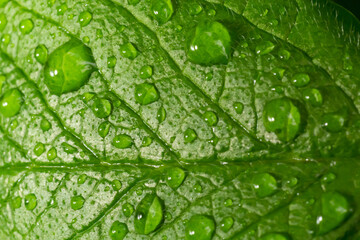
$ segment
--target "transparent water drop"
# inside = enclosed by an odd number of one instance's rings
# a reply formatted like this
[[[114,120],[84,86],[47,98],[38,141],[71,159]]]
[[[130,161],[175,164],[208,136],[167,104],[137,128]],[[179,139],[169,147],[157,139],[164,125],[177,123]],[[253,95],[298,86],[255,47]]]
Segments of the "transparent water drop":
[[[92,18],[92,14],[90,12],[86,11],[82,12],[81,12],[79,16],[79,22],[81,27],[85,27],[86,26],[91,22]]]
[[[37,199],[35,195],[36,194],[31,193],[31,194],[26,195],[24,199],[25,208],[30,211],[36,208],[37,204]]]
[[[153,70],[151,66],[145,65],[147,66],[143,66],[140,70],[140,78],[145,79],[150,78],[152,76],[153,72]]]
[[[188,240],[211,240],[214,234],[215,230],[215,224],[214,220],[210,217],[205,215],[193,215],[187,223],[185,229],[185,238]]]
[[[190,143],[194,142],[197,138],[197,134],[196,134],[195,130],[188,128],[184,133],[184,139],[185,143]]]
[[[263,41],[262,43],[257,46],[255,50],[258,55],[263,55],[267,54],[271,52],[275,49],[275,45],[272,42],[268,41]]]
[[[158,91],[154,84],[146,83],[142,83],[144,84],[140,84],[135,87],[135,98],[136,102],[142,105],[147,105],[157,101],[158,100],[160,96]]]
[[[171,0],[152,0],[151,7],[151,11],[152,15],[156,21],[160,24],[164,24],[169,21],[172,16],[174,12],[173,5]]]
[[[122,56],[131,60],[135,59],[138,55],[138,52],[134,45],[131,43],[127,43],[123,45],[120,48],[120,53]]]
[[[110,130],[111,126],[111,124],[110,123],[106,121],[106,122],[101,123],[98,128],[98,134],[103,138],[105,138],[108,134]]]
[[[118,222],[120,221],[115,221],[111,226],[109,231],[109,235],[112,240],[120,240],[124,239],[127,234],[129,231],[127,225],[124,223]]]
[[[125,203],[122,207],[122,211],[124,215],[124,216],[129,217],[133,214],[134,210],[133,206],[131,204],[127,203]]]
[[[294,75],[291,80],[292,84],[297,87],[303,87],[309,84],[310,80],[310,76],[308,74],[304,73],[299,73],[295,75]]]
[[[220,223],[220,229],[224,232],[228,232],[232,227],[234,223],[234,221],[232,217],[225,217]]]
[[[0,101],[0,112],[3,116],[8,118],[13,117],[19,113],[24,101],[23,98],[23,94],[17,89],[10,89],[5,92]]]
[[[182,184],[186,176],[186,175],[183,169],[176,167],[172,168],[171,168],[166,171],[166,181],[169,187],[176,189]]]
[[[166,118],[166,111],[164,107],[160,107],[157,113],[157,120],[160,122],[158,123],[162,123]]]
[[[45,64],[47,60],[48,56],[48,51],[46,47],[44,46],[46,45],[40,44],[42,45],[38,45],[35,50],[34,56],[37,62],[39,62],[41,64]]]
[[[133,144],[133,140],[129,135],[123,134],[119,134],[114,138],[112,143],[116,148],[123,149],[130,148]]]
[[[278,189],[276,180],[273,176],[268,173],[261,173],[255,175],[252,180],[253,187],[257,196],[262,198],[265,197],[272,195]]]
[[[73,196],[71,199],[71,200],[70,204],[72,209],[75,210],[80,210],[83,206],[85,202],[85,199],[80,195],[76,195],[78,196]]]
[[[41,156],[45,151],[45,147],[43,143],[37,143],[34,148],[34,154],[37,156]]]
[[[56,159],[57,155],[57,151],[53,146],[47,153],[47,159],[51,161],[55,159]]]
[[[20,27],[20,32],[25,35],[31,33],[34,27],[34,24],[32,20],[30,19],[25,19],[23,20],[20,21],[19,29]]]
[[[322,106],[323,102],[323,98],[321,92],[317,89],[313,88],[309,88],[307,89],[306,89],[302,92],[303,98],[305,101],[309,102],[312,106],[317,107],[318,107]]]

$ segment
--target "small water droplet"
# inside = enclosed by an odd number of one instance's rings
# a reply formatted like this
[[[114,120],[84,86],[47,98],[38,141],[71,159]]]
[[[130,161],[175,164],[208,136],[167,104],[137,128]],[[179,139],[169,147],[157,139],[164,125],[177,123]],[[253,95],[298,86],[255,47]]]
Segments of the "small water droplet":
[[[203,10],[203,8],[200,4],[195,2],[196,3],[191,4],[189,10],[190,15],[194,15],[192,16],[200,14]]]
[[[261,173],[255,175],[252,180],[253,186],[254,189],[257,195],[258,196],[262,198],[262,197],[266,197],[272,195],[277,189],[277,182],[275,178],[271,175],[268,173]]]
[[[10,125],[10,129],[13,130],[15,130],[16,129],[18,125],[18,121],[16,119],[12,121],[11,121]]]
[[[84,184],[87,178],[87,175],[83,174],[79,176],[77,180],[77,183],[80,185]]]
[[[194,185],[194,191],[198,193],[202,193],[203,190],[201,185],[198,183]]]
[[[162,123],[166,118],[166,111],[164,107],[160,107],[157,113],[157,120],[160,122],[158,123]]]
[[[37,199],[35,195],[36,194],[29,194],[25,196],[24,201],[25,206],[27,210],[31,211],[31,210],[35,209],[35,208],[37,205]]]
[[[126,224],[124,223],[118,222],[120,221],[115,221],[111,226],[109,231],[109,235],[112,240],[123,240],[127,234],[128,232],[128,228]]]
[[[112,186],[115,191],[119,191],[122,187],[122,183],[118,180],[113,180],[112,182]]]
[[[323,103],[323,100],[321,92],[317,89],[313,88],[308,88],[310,89],[305,89],[302,94],[305,101],[309,102],[312,106],[316,107],[320,107]]]
[[[177,31],[180,32],[184,29],[183,28],[181,25],[177,25],[176,28]]]
[[[47,153],[47,159],[51,161],[52,160],[54,160],[57,156],[57,151],[53,146]]]
[[[344,127],[346,123],[346,116],[342,115],[344,114],[332,113],[328,113],[330,114],[325,114],[322,118],[322,125],[328,132],[337,133],[335,132],[340,132]]]
[[[129,135],[123,134],[119,134],[114,138],[112,143],[116,148],[123,149],[129,148],[133,145],[133,141],[131,137]]]
[[[185,229],[186,236],[185,234],[185,236],[186,240],[200,240],[198,239],[205,240],[211,240],[215,231],[215,224],[214,220],[210,217],[205,215],[193,215],[187,223]]]
[[[31,33],[34,27],[34,24],[32,20],[30,19],[25,19],[21,21],[19,26],[20,30],[21,33],[25,35]]]
[[[309,85],[310,80],[310,76],[307,74],[303,73],[299,73],[295,75],[294,75],[291,81],[294,86],[299,87],[303,87],[307,85],[308,83]]]
[[[214,126],[216,125],[218,121],[218,117],[217,117],[216,113],[215,113],[211,111],[208,111],[204,113],[203,116],[204,121],[210,126]]]
[[[65,153],[72,154],[76,153],[77,151],[78,153],[78,149],[76,147],[72,146],[69,144],[65,142],[64,142],[61,144],[63,149]]]
[[[324,185],[326,183],[330,183],[334,181],[336,179],[336,175],[333,173],[329,173],[325,174],[321,179],[321,181]]]
[[[47,60],[48,55],[48,51],[46,47],[44,46],[46,45],[40,44],[42,45],[38,45],[35,50],[34,56],[38,63],[39,62],[41,64],[45,64]]]
[[[147,83],[142,83],[144,84],[140,84],[135,87],[135,98],[136,102],[142,105],[147,105],[157,101],[160,98],[159,93],[155,85]]]
[[[120,54],[124,57],[132,60],[136,58],[138,56],[138,52],[134,45],[131,43],[127,43],[123,45],[120,48]]]
[[[207,73],[205,76],[205,80],[207,81],[211,81],[213,78],[213,73],[211,72]]]
[[[124,215],[124,216],[129,217],[131,216],[134,211],[134,209],[132,205],[128,203],[125,203],[122,207],[122,211]]]
[[[2,44],[5,46],[6,46],[10,43],[11,39],[11,36],[8,34],[4,34],[1,39]]]
[[[103,98],[96,98],[93,103],[92,106],[92,110],[95,116],[99,118],[106,118],[111,114],[113,107],[111,102],[110,101],[110,100]]]
[[[0,112],[3,116],[8,118],[17,115],[20,111],[21,107],[23,104],[23,94],[17,89],[11,89],[7,91],[6,91],[0,101]]]
[[[174,11],[172,1],[170,0],[152,0],[151,9],[151,10],[152,15],[156,21],[158,21],[159,24],[164,24],[169,21],[172,16]]]
[[[278,53],[279,58],[285,60],[286,60],[290,59],[291,55],[292,54],[288,51],[284,49],[280,49]]]
[[[220,223],[220,227],[223,232],[228,232],[232,227],[234,223],[234,222],[233,218],[229,217],[227,217],[223,219]]]
[[[117,62],[117,61],[116,57],[112,56],[107,59],[107,64],[108,68],[114,68]]]
[[[233,203],[232,199],[228,198],[230,199],[225,200],[224,202],[224,206],[228,207],[233,205]]]
[[[57,15],[64,15],[67,10],[68,10],[68,6],[64,3],[62,4],[61,5],[57,7]]]
[[[101,123],[98,128],[98,134],[103,138],[105,138],[108,134],[110,130],[111,126],[111,124],[110,123],[106,121],[106,122]]]
[[[196,134],[195,130],[188,128],[190,129],[187,129],[184,133],[184,139],[185,143],[190,143],[194,142],[197,138],[197,134]]]
[[[207,15],[210,17],[214,17],[215,16],[217,12],[213,9],[210,9],[207,11]]]
[[[72,209],[75,210],[79,210],[83,207],[85,200],[81,195],[76,195],[78,196],[73,196],[71,199],[71,200],[70,204]]]
[[[181,168],[175,167],[166,170],[166,181],[169,187],[173,188],[171,189],[176,189],[182,184],[184,180],[186,175],[184,171]]]
[[[151,66],[143,66],[140,70],[140,78],[145,79],[150,78],[152,76],[153,72],[153,70]]]
[[[263,41],[262,43],[257,46],[255,50],[258,55],[264,55],[269,53],[273,51],[275,47],[275,46],[272,42],[268,41]]]
[[[281,68],[274,68],[272,71],[273,75],[275,76],[280,80],[284,77],[285,69]]]
[[[34,153],[37,157],[38,156],[42,155],[45,151],[45,147],[43,143],[37,143],[34,148]]]
[[[151,145],[153,141],[154,140],[150,137],[146,136],[145,138],[144,136],[142,143],[142,147],[147,147]]]
[[[92,14],[90,12],[86,11],[85,11],[81,13],[80,12],[79,18],[79,22],[81,27],[85,27],[86,26],[91,22],[92,18]]]
[[[236,104],[235,102],[233,106],[234,108],[236,113],[238,114],[242,114],[244,109],[244,105],[240,102],[236,102]]]

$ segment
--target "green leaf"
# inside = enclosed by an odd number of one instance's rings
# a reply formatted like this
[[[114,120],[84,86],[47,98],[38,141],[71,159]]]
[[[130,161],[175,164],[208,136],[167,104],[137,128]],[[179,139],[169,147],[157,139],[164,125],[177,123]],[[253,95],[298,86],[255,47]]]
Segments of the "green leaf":
[[[0,1],[0,239],[295,239],[355,239],[359,237],[360,206],[360,117],[359,22],[344,9],[326,0],[250,0],[180,0],[84,0],[78,1],[30,0]]]

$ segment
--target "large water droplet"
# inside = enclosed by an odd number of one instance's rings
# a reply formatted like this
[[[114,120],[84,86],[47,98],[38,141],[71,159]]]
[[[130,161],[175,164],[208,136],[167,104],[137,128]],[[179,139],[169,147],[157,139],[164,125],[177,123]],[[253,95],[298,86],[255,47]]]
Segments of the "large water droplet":
[[[196,132],[192,129],[188,128],[190,129],[187,129],[184,133],[184,139],[185,143],[190,143],[194,142],[197,138],[197,136]]]
[[[116,148],[123,149],[129,148],[133,145],[133,141],[131,137],[129,135],[123,134],[119,134],[121,135],[118,135],[114,138],[112,143]]]
[[[34,153],[37,157],[38,156],[42,155],[45,151],[45,147],[43,143],[37,143],[34,148]]]
[[[52,94],[60,95],[64,93],[75,91],[79,89],[85,84],[86,84],[95,68],[95,63],[90,49],[77,40],[73,39],[58,48],[52,53],[50,55],[44,69],[45,73],[45,82],[49,89]]]
[[[189,60],[195,63],[200,64],[206,65],[221,64],[227,64],[229,60],[231,51],[231,38],[229,33],[225,26],[218,22],[214,21],[206,21],[198,24],[195,30],[195,34],[193,34],[189,42],[187,53]]]
[[[257,54],[262,55],[268,54],[269,53],[273,51],[275,47],[275,46],[272,42],[268,41],[263,41],[262,43],[257,46],[256,45],[256,50],[255,50]]]
[[[350,205],[346,197],[339,193],[335,192],[327,192],[322,195],[321,200],[321,214],[317,217],[318,233],[319,235],[323,235],[339,226],[346,218],[350,213]]]
[[[19,26],[20,30],[21,33],[25,35],[31,33],[32,29],[33,31],[34,25],[34,24],[32,20],[30,19],[25,19],[21,21]]]
[[[138,56],[138,52],[134,45],[131,43],[127,43],[123,45],[120,48],[120,52],[123,57],[133,60],[134,59]]]
[[[5,14],[1,13],[3,14],[0,14],[0,32],[2,32],[5,28],[8,22],[6,17]]]
[[[340,132],[344,127],[346,123],[346,119],[347,120],[345,115],[340,113],[328,113],[330,114],[325,114],[322,118],[322,125],[328,132],[337,133],[335,132]]]
[[[210,111],[208,111],[204,113],[203,116],[204,121],[210,126],[214,126],[216,125],[218,121],[218,117],[217,116],[214,112]]]
[[[147,194],[142,200],[137,207],[135,215],[134,224],[135,229],[137,233],[144,234],[148,234],[154,231],[159,227],[163,220],[164,216],[164,211],[162,202],[158,196],[154,194]]]
[[[310,81],[310,76],[307,74],[303,73],[299,73],[295,75],[294,75],[291,81],[294,86],[299,87],[303,87],[307,85]]]
[[[124,223],[118,222],[120,221],[115,221],[112,225],[109,231],[109,235],[112,240],[120,240],[124,239],[126,235],[128,232],[128,228],[126,224]]]
[[[36,194],[29,194],[25,196],[24,201],[25,206],[27,210],[31,211],[31,210],[35,209],[35,208],[37,205],[37,199],[35,195]]]
[[[203,215],[195,215],[191,217],[191,219],[187,222],[186,227],[186,234],[185,236],[187,240],[211,240],[213,236],[215,229],[215,223],[213,219],[211,217]]]
[[[44,47],[46,46],[42,44],[38,46],[37,46],[35,50],[34,56],[37,61],[42,64],[45,64],[47,60],[48,56],[48,51],[46,47]]]
[[[122,207],[122,211],[124,215],[124,216],[129,217],[131,216],[134,211],[134,209],[132,205],[128,203],[125,203]]]
[[[153,16],[158,22],[159,24],[163,24],[169,21],[174,11],[173,7],[172,2],[171,0],[153,0],[151,6],[151,12]]]
[[[155,86],[155,85],[147,83],[142,83],[144,84],[140,84],[135,87],[135,101],[142,105],[147,105],[152,103],[158,100],[160,96],[159,97],[159,93]]]
[[[170,187],[174,189],[178,188],[183,182],[186,176],[184,170],[183,170],[180,168],[177,167],[173,168],[167,169],[166,174],[166,181],[169,186]]]
[[[321,92],[317,89],[312,88],[308,89],[305,89],[302,94],[305,101],[309,102],[312,106],[316,107],[320,107],[323,103],[323,100]]]
[[[294,105],[290,99],[285,98],[278,99],[272,100],[267,103],[264,108],[263,119],[264,125],[267,131],[271,132],[275,132],[280,140],[286,142],[291,140],[295,138],[299,132],[301,124],[301,115],[299,109]]]
[[[79,19],[80,26],[84,27],[88,25],[91,22],[92,18],[92,14],[89,12],[87,11],[85,11],[81,13],[80,12]]]
[[[102,98],[96,98],[93,103],[92,106],[92,110],[95,116],[99,118],[104,118],[108,117],[111,113],[113,108],[111,103],[108,99]]]
[[[271,175],[268,173],[261,173],[255,175],[252,180],[253,186],[254,189],[258,197],[265,197],[273,194],[277,189],[277,182],[275,178]]]
[[[78,210],[82,208],[84,204],[85,200],[81,195],[77,195],[79,196],[73,196],[71,199],[71,200],[70,204],[72,209],[74,210]]]
[[[223,232],[228,232],[232,227],[234,223],[234,221],[232,217],[227,217],[223,219],[220,223],[220,227]]]
[[[12,117],[19,113],[20,110],[23,103],[23,94],[17,89],[11,89],[7,91],[6,91],[0,101],[0,113],[5,117]]]

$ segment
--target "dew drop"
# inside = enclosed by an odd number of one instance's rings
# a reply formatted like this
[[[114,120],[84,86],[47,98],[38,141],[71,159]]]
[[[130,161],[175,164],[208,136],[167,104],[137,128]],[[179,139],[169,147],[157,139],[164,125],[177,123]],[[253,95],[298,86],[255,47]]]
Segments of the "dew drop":
[[[145,138],[144,136],[142,143],[142,147],[147,147],[151,145],[153,141],[154,140],[150,137],[146,136]]]
[[[328,173],[324,175],[321,179],[321,183],[326,184],[324,183],[329,183],[333,182],[336,178],[336,175],[333,173]]]
[[[211,72],[207,73],[205,76],[205,80],[207,81],[211,81],[213,78],[213,73]]]
[[[45,151],[45,147],[43,143],[37,143],[34,148],[34,154],[37,156],[41,156]]]
[[[21,197],[18,196],[16,197],[14,199],[13,198],[11,202],[11,206],[13,209],[17,209],[21,207],[22,200]]]
[[[309,102],[312,106],[316,107],[320,107],[323,103],[323,100],[321,92],[317,89],[312,88],[308,89],[305,89],[302,94],[305,101]]]
[[[45,75],[45,82],[47,86],[52,94],[61,95],[61,94],[79,90],[81,87],[87,83],[92,73],[95,69],[95,65],[91,50],[78,40],[73,39],[58,48],[52,53],[50,55],[44,69]]]
[[[46,47],[44,47],[46,46],[42,44],[38,46],[37,46],[35,50],[34,56],[38,63],[39,62],[41,64],[45,64],[47,60],[48,56],[48,51]]]
[[[136,102],[142,105],[147,105],[157,101],[160,98],[159,93],[155,85],[147,83],[142,83],[144,84],[140,84],[135,87],[135,98]]]
[[[133,206],[131,204],[127,203],[125,203],[122,207],[122,211],[124,215],[124,216],[129,217],[133,214],[134,210]]]
[[[156,21],[158,21],[159,24],[163,24],[169,21],[172,16],[174,12],[173,5],[171,0],[152,0],[151,9],[151,10],[152,15]]]
[[[202,117],[203,117],[204,121],[210,126],[214,126],[216,125],[218,121],[218,117],[217,117],[216,113],[215,113],[211,111],[208,111],[204,113]]]
[[[153,70],[151,66],[143,66],[140,70],[140,78],[145,79],[150,78],[152,76],[153,72]]]
[[[243,103],[239,102],[235,102],[237,103],[234,103],[233,107],[234,107],[236,113],[238,114],[242,114],[244,109],[244,107]]]
[[[255,175],[252,180],[253,187],[258,197],[266,197],[272,195],[277,189],[277,184],[276,180],[273,176],[268,173],[261,173]]]
[[[24,101],[23,99],[23,95],[18,89],[14,88],[7,91],[4,94],[0,101],[0,113],[5,117],[12,117],[19,113]]]
[[[70,204],[72,209],[75,210],[79,210],[83,207],[85,200],[82,196],[78,195],[77,196],[73,196],[71,199],[71,200]]]
[[[34,27],[34,24],[32,20],[30,19],[25,19],[21,21],[19,26],[20,30],[21,33],[25,35],[31,33]]]
[[[1,39],[2,44],[5,46],[6,46],[10,43],[11,39],[11,36],[8,34],[4,34]]]
[[[215,224],[214,220],[210,217],[205,215],[195,215],[190,218],[186,225],[185,232],[186,233],[185,238],[188,240],[211,240],[215,231]]]
[[[203,10],[203,7],[198,3],[194,2],[196,3],[191,4],[189,10],[190,15],[194,15],[193,16],[200,14]]]
[[[284,77],[285,69],[281,68],[274,68],[272,71],[273,75],[275,76],[280,80]]]
[[[78,149],[76,147],[72,146],[69,144],[65,142],[64,141],[61,145],[65,153],[72,154],[76,153],[77,151],[78,153]]]
[[[84,184],[87,178],[87,175],[83,174],[79,176],[77,180],[77,183],[80,185]]]
[[[197,138],[197,134],[196,134],[195,130],[188,128],[190,129],[187,129],[184,133],[184,139],[185,143],[190,143],[194,142]]]
[[[108,68],[114,68],[117,62],[117,61],[116,57],[112,56],[107,59],[107,64]]]
[[[160,107],[157,113],[157,120],[160,122],[158,123],[162,123],[166,118],[166,111],[164,107]]]
[[[167,168],[166,175],[166,181],[169,187],[173,188],[171,189],[176,189],[182,184],[184,180],[186,175],[184,171],[180,168],[176,167],[168,169]]]
[[[12,121],[11,121],[10,125],[10,129],[13,130],[15,130],[16,129],[18,125],[18,121],[16,119]]]
[[[291,81],[294,86],[299,87],[303,87],[307,85],[308,83],[309,85],[310,80],[310,76],[307,74],[303,73],[299,73],[294,76],[293,77]]]
[[[92,110],[95,116],[99,118],[105,118],[109,116],[111,114],[113,107],[111,103],[108,99],[102,98],[96,98],[93,103],[92,106]]]
[[[92,14],[90,12],[86,11],[85,11],[81,13],[80,12],[79,18],[79,22],[81,27],[85,27],[86,26],[91,22],[92,18]]]
[[[112,182],[112,186],[115,191],[119,191],[122,187],[122,183],[118,180],[113,180]]]
[[[61,5],[57,7],[57,15],[64,15],[67,10],[68,10],[68,6],[64,3],[62,4]]]
[[[215,16],[217,12],[213,9],[209,9],[207,13],[208,16],[210,17],[214,17]]]
[[[231,38],[229,33],[225,26],[218,22],[214,21],[207,21],[205,22],[201,22],[196,26],[195,32],[189,42],[187,53],[188,59],[193,62],[199,64],[206,65],[223,64],[227,64],[229,60],[231,49]]]
[[[223,219],[220,223],[220,229],[224,232],[228,232],[232,227],[234,223],[234,221],[232,217],[227,217]]]
[[[128,232],[128,228],[126,224],[124,223],[118,222],[120,221],[115,221],[111,226],[109,231],[109,235],[112,240],[120,240],[124,239]]]
[[[121,135],[118,135],[114,138],[112,143],[116,148],[123,149],[129,148],[133,145],[133,141],[131,137],[129,135],[123,134],[119,134]]]
[[[35,209],[35,208],[37,205],[37,199],[35,195],[36,194],[29,194],[25,196],[24,201],[25,206],[27,210],[31,211],[31,210]]]
[[[273,51],[275,47],[275,46],[272,42],[268,41],[263,41],[262,43],[257,46],[255,50],[258,55],[264,55],[269,53]]]
[[[278,54],[279,58],[285,60],[289,60],[291,56],[291,53],[288,51],[284,49],[280,49],[282,50],[279,50]]]
[[[57,151],[53,146],[47,153],[47,159],[51,161],[52,160],[54,160],[57,156]]]
[[[325,114],[322,118],[322,126],[329,132],[334,133],[339,132],[344,128],[346,121],[346,116],[342,115],[344,114],[332,113],[328,113],[330,114]]]
[[[132,43],[127,43],[123,45],[120,48],[120,54],[124,57],[132,60],[136,58],[138,56],[138,52],[137,50]]]
[[[201,185],[197,183],[197,184],[194,185],[194,191],[198,193],[202,193],[203,190]]]
[[[233,203],[232,199],[228,198],[230,199],[225,200],[224,202],[224,206],[229,207],[233,205]]]
[[[110,123],[106,121],[106,122],[101,123],[98,128],[98,134],[103,138],[105,138],[108,134],[110,130],[111,126],[111,124]]]

